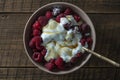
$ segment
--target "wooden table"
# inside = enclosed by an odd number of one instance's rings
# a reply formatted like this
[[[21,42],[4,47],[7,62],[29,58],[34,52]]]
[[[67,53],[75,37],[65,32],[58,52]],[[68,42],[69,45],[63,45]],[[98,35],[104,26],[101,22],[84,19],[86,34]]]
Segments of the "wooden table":
[[[89,16],[93,22],[93,23],[95,27],[97,39],[95,51],[120,63],[120,12],[120,0],[0,0],[0,80],[120,80],[120,68],[117,68],[108,63],[105,62],[93,56],[91,58],[86,64],[86,65],[77,71],[73,73],[70,74],[57,76],[58,75],[52,75],[42,71],[32,64],[26,55],[23,47],[23,43],[22,39],[24,27],[28,19],[33,12],[40,7],[48,3],[58,1],[62,1],[72,3],[78,6],[84,10]]]

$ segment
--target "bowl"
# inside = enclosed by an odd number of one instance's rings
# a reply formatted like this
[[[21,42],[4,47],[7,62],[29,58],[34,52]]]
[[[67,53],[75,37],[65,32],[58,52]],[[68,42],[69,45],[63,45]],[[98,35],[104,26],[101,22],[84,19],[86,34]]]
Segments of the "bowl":
[[[91,36],[93,40],[93,44],[92,45],[91,50],[94,50],[95,46],[96,38],[95,30],[91,20],[90,19],[84,11],[78,7],[72,4],[64,2],[53,2],[55,3],[50,3],[45,5],[41,7],[32,14],[26,24],[24,30],[23,36],[23,40],[25,51],[28,57],[32,63],[40,69],[46,72],[53,74],[67,74],[77,70],[80,68],[90,59],[91,55],[91,54],[88,53],[85,55],[84,56],[81,60],[81,62],[79,64],[72,68],[67,70],[55,72],[47,70],[45,67],[36,62],[32,59],[32,50],[29,46],[29,42],[31,38],[31,36],[30,36],[32,28],[31,27],[34,22],[38,17],[38,16],[46,14],[45,13],[45,11],[50,9],[51,8],[59,6],[60,7],[64,8],[68,7],[70,8],[79,15],[80,15],[85,22],[90,26],[91,30]]]

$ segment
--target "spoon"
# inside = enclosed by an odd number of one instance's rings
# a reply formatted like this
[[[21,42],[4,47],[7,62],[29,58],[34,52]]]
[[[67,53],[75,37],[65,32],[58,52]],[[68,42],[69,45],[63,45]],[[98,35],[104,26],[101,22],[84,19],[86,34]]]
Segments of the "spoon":
[[[113,65],[117,67],[120,67],[120,64],[110,59],[99,54],[95,52],[94,52],[91,50],[84,47],[82,47],[84,50],[90,53],[103,60],[107,62],[112,64]]]

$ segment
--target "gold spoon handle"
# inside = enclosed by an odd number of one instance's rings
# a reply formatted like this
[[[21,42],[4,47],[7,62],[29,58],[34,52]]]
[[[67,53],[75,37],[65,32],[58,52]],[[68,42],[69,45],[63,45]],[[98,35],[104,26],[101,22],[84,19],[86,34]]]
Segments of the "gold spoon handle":
[[[82,47],[84,50],[92,54],[101,59],[103,59],[103,60],[108,62],[117,67],[120,67],[120,64],[110,59],[99,54],[95,52],[93,52],[93,51],[88,49],[84,47]]]

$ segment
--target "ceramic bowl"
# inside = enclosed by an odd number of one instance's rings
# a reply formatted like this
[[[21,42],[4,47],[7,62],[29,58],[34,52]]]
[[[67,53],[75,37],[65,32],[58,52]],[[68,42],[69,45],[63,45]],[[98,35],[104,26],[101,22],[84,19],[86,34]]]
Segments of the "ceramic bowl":
[[[90,25],[91,30],[91,34],[93,41],[92,47],[91,50],[94,50],[95,46],[96,39],[95,30],[92,22],[88,16],[83,10],[76,6],[72,4],[64,2],[53,2],[55,3],[50,3],[45,5],[41,7],[32,14],[26,24],[24,29],[23,40],[25,50],[28,57],[32,63],[40,69],[46,72],[53,74],[65,74],[70,73],[79,69],[80,68],[90,59],[91,55],[91,54],[88,53],[85,55],[84,56],[82,59],[79,60],[81,60],[79,64],[78,64],[74,67],[70,69],[62,71],[57,71],[53,72],[48,70],[42,65],[36,62],[32,59],[32,54],[33,54],[32,50],[29,46],[29,42],[31,38],[31,34],[30,36],[32,29],[31,27],[34,22],[40,15],[44,15],[46,11],[54,7],[58,7],[57,6],[64,8],[68,7],[70,8],[79,15],[80,15],[85,22]]]

